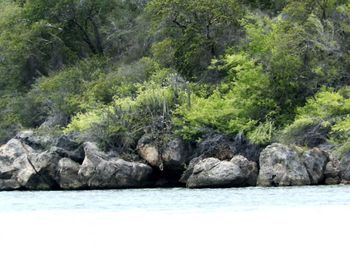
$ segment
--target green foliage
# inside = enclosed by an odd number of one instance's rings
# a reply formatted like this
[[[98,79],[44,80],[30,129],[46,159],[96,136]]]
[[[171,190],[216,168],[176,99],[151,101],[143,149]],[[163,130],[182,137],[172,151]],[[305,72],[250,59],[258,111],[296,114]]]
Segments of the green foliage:
[[[125,51],[125,45],[129,44],[128,40],[132,39],[130,27],[134,26],[134,19],[137,15],[142,7],[137,1],[107,0],[87,0],[85,1],[75,0],[55,1],[37,0],[27,0],[23,6],[27,18],[32,22],[42,21],[43,20],[48,22],[54,30],[53,34],[63,42],[72,52],[80,57],[85,56],[90,54],[99,55],[106,53],[116,53],[119,55]]]
[[[280,140],[305,145],[315,145],[326,141],[341,144],[347,149],[350,123],[349,119],[350,51],[350,2],[346,0],[280,0],[276,1],[206,0],[100,0],[30,0],[20,1],[0,0],[0,142],[5,141],[22,127],[36,128],[48,120],[55,120],[52,125],[67,132],[76,132],[93,140],[98,140],[107,148],[132,149],[142,134],[151,133],[161,140],[170,134],[176,133],[189,140],[196,140],[212,131],[232,135],[243,133],[254,143],[264,145],[276,140]]]
[[[43,21],[39,21],[34,23],[30,23],[25,19],[23,9],[12,3],[7,4],[1,4],[0,13],[0,84],[1,90],[14,91],[27,91],[29,87],[33,82],[35,78],[41,75],[46,74],[48,66],[48,60],[53,57],[45,52],[52,51],[53,47],[57,52],[62,48],[59,42],[51,38],[51,27]]]
[[[269,89],[269,81],[268,77],[263,71],[262,65],[249,57],[245,52],[229,55],[224,58],[224,65],[220,67],[228,72],[228,81],[208,98],[203,98],[193,95],[190,108],[186,105],[182,106],[177,112],[177,118],[175,122],[180,129],[179,133],[187,139],[195,139],[206,133],[210,129],[217,130],[224,133],[231,134],[236,134],[241,132],[254,134],[256,139],[261,132],[253,132],[257,124],[265,122],[273,114],[276,107],[274,102],[270,99],[272,95]],[[257,126],[260,130],[266,126]],[[260,139],[262,144],[267,139]]]
[[[266,145],[270,143],[273,139],[274,133],[276,132],[274,124],[272,121],[267,121],[264,123],[262,123],[259,125],[249,133],[248,134],[247,136],[249,140],[253,143],[260,145]]]
[[[224,49],[229,45],[237,42],[236,35],[239,29],[239,20],[245,12],[238,0],[215,0],[211,1],[203,0],[165,0],[153,0],[148,3],[147,9],[152,19],[154,30],[158,32],[164,37],[163,41],[154,45],[154,54],[162,60],[168,62],[173,61],[175,67],[180,73],[186,77],[191,78],[200,76],[202,72],[206,70],[211,61],[211,59],[223,53]],[[167,48],[170,52],[166,54],[163,48]]]
[[[100,109],[82,114],[80,113],[75,116],[65,131],[69,133],[77,131],[83,133],[83,136],[92,137],[100,143],[102,147],[126,150],[135,146],[139,138],[146,132],[150,133],[161,138],[162,135],[171,133],[171,121],[172,113],[184,100],[184,95],[182,91],[171,85],[171,80],[165,87],[151,80],[139,85],[139,90],[137,96],[133,99],[130,97],[119,98],[117,96],[111,104]]]
[[[16,111],[17,102],[17,98],[10,95],[3,95],[0,99],[0,107],[1,111],[0,120],[0,144],[4,143],[14,135],[21,127],[20,123],[19,125],[19,120],[18,115]]]
[[[43,104],[48,104],[53,114],[60,113],[67,117],[69,121],[69,117],[80,111],[87,109],[90,106],[91,98],[84,98],[88,83],[99,78],[100,74],[103,74],[103,66],[106,62],[98,58],[93,58],[88,60],[83,60],[77,65],[73,67],[70,67],[53,74],[52,76],[40,78],[35,85],[34,89],[40,90],[43,102]]]
[[[284,129],[283,134],[284,139],[288,141],[296,140],[297,137],[310,136],[307,132],[311,127],[327,128],[330,132],[326,138],[334,142],[343,143],[347,142],[350,133],[350,124],[349,119],[350,109],[349,88],[345,87],[338,92],[325,88],[313,98],[309,99],[304,107],[298,108],[295,121]],[[317,130],[314,131],[316,134]]]

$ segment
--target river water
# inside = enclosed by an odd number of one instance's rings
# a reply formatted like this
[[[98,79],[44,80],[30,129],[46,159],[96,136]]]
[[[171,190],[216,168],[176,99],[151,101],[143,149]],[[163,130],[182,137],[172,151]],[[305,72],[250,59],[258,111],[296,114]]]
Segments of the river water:
[[[15,262],[177,262],[342,262],[350,262],[350,186],[319,186],[315,187],[210,189],[193,190],[183,189],[155,189],[57,192],[0,192],[0,262],[8,263]]]

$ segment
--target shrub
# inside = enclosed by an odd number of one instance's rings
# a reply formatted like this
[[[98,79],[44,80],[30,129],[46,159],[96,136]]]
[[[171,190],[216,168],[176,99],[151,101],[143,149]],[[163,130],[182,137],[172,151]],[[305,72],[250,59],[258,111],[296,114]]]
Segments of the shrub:
[[[350,123],[349,119],[350,109],[349,88],[345,87],[338,91],[334,91],[334,89],[324,87],[315,97],[308,99],[306,105],[297,109],[297,115],[293,123],[285,128],[282,133],[282,140],[287,141],[295,141],[300,144],[305,144],[309,146],[314,146],[328,140],[341,144],[347,142],[350,131]]]
[[[137,142],[144,133],[150,133],[160,139],[165,138],[167,134],[172,132],[171,120],[173,111],[184,101],[185,97],[184,92],[171,85],[162,85],[153,81],[149,81],[138,85],[138,93],[135,98],[129,97],[120,98],[116,96],[112,103],[99,109],[85,113],[81,113],[76,115],[65,131],[69,133],[76,131],[82,132],[85,137],[95,138],[99,142],[101,146],[107,149],[131,150],[136,147]]]

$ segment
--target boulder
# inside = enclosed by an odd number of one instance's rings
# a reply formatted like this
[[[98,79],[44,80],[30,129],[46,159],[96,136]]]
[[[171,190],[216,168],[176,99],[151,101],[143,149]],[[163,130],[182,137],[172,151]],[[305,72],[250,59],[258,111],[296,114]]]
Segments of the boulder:
[[[68,158],[72,160],[81,164],[84,160],[85,156],[84,148],[81,146],[74,150],[66,150],[66,149],[54,146],[50,148],[50,151],[56,154],[62,158]]]
[[[25,189],[34,190],[51,190],[58,189],[57,176],[57,167],[60,157],[56,154],[50,151],[46,151],[41,153],[32,153],[27,156],[28,161],[33,170],[30,175],[26,172],[18,174],[18,180]]]
[[[259,146],[251,144],[241,133],[234,137],[230,137],[222,134],[210,134],[201,142],[197,145],[194,156],[197,157],[207,158],[212,157],[222,160],[228,160],[232,159],[235,155],[241,155],[249,159],[249,160],[258,161],[261,150]]]
[[[252,161],[250,161],[246,158],[244,156],[238,155],[231,159],[231,162],[239,166],[242,172],[246,177],[247,178],[246,185],[249,186],[256,186],[258,174],[258,168],[256,163]]]
[[[325,182],[325,178],[324,173],[326,169],[326,166],[329,160],[329,156],[326,152],[321,150],[318,148],[314,148],[312,149],[307,151],[303,153],[302,158],[303,162],[308,173],[310,178],[311,184],[315,185],[322,184]]]
[[[162,165],[161,154],[158,146],[151,136],[145,135],[139,140],[138,144],[137,149],[140,156],[143,159],[149,164],[154,167],[159,167]]]
[[[35,132],[31,130],[22,131],[17,134],[15,138],[19,140],[23,143],[38,151],[42,151],[50,149],[51,152],[54,152],[63,158],[65,157],[73,160],[80,163],[84,160],[84,151],[82,145],[74,140],[71,136],[62,135],[55,137],[48,135],[42,135]]]
[[[281,144],[274,143],[263,150],[260,156],[260,169],[257,182],[257,186],[285,186],[310,185],[311,181],[308,173],[301,159],[296,151],[289,147]]]
[[[343,156],[340,161],[340,171],[341,183],[344,184],[350,184],[350,153],[348,153]]]
[[[341,182],[341,178],[340,163],[337,159],[331,159],[326,165],[325,172],[324,170],[325,184],[328,185],[333,185],[338,184]]]
[[[187,167],[187,168],[182,175],[179,181],[180,183],[185,184],[187,183],[187,181],[193,173],[194,168],[199,162],[203,160],[203,158],[199,157],[195,157],[197,158],[192,159]]]
[[[253,184],[256,179],[256,167],[251,163],[243,157],[238,157],[230,161],[221,161],[216,158],[210,158],[204,159],[200,161],[194,166],[192,175],[187,179],[186,186],[189,188],[200,188],[237,187],[241,187],[248,186],[251,184]]]
[[[36,134],[33,130],[27,130],[17,133],[16,137],[14,138],[19,140],[23,143],[31,147],[32,148],[39,150],[47,149],[52,145],[54,144],[54,140],[51,136],[47,135],[40,135]]]
[[[56,169],[56,165],[58,161],[58,156],[49,152],[45,152],[39,153],[35,151],[29,146],[17,139],[12,139],[5,145],[0,148],[0,190],[14,190],[18,189],[39,190],[44,190],[55,189],[57,185],[55,175]]]
[[[165,170],[178,171],[183,171],[187,160],[189,155],[189,147],[183,140],[179,138],[175,138],[166,144],[162,153],[162,159]]]
[[[59,161],[58,166],[58,182],[61,188],[65,190],[72,190],[83,189],[87,187],[87,180],[85,180],[79,175],[80,165],[80,164],[68,158],[63,158]]]
[[[19,140],[13,139],[6,144],[0,147],[0,190],[12,190],[19,189],[22,187],[18,181],[16,176],[19,168],[14,165],[15,161],[22,156],[26,156],[26,151],[22,144]],[[31,148],[28,148],[28,152],[32,150]]]
[[[236,149],[235,145],[233,140],[230,140],[230,138],[224,135],[220,134],[213,134],[215,135],[210,135],[197,145],[196,154],[196,156],[200,156],[203,158],[208,158],[212,157],[221,160],[229,160],[233,158],[237,152]]]
[[[128,162],[111,155],[101,152],[95,144],[89,142],[84,144],[85,158],[78,173],[79,177],[83,179],[83,183],[87,182],[87,186],[94,189],[119,188],[136,188],[153,186],[154,181],[152,175],[152,168],[149,166],[141,163],[133,162]]]
[[[160,144],[156,139],[149,135],[145,135],[139,140],[137,148],[139,155],[143,159],[149,164],[154,167],[156,167],[163,171],[172,173],[177,172],[182,172],[185,168],[186,163],[191,153],[191,148],[189,144],[185,143],[182,139],[178,138],[172,138],[169,142],[164,145]]]

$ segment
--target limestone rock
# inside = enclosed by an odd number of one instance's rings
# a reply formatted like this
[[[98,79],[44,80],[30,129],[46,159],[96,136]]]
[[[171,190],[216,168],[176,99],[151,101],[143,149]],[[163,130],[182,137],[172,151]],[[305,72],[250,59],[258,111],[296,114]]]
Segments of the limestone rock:
[[[275,143],[265,148],[262,152],[260,156],[260,169],[258,178],[257,183],[258,186],[283,186],[310,185],[311,181],[308,173],[304,165],[297,152],[287,146],[280,144]]]
[[[302,158],[303,162],[308,173],[311,181],[311,184],[315,185],[322,184],[325,182],[325,178],[324,173],[326,169],[326,166],[329,160],[329,157],[327,153],[323,151],[318,148],[314,148],[312,149],[307,151],[303,153]]]
[[[221,161],[216,158],[208,158],[200,161],[194,166],[192,175],[187,179],[186,186],[189,188],[202,188],[206,187],[210,188],[225,187],[238,187],[249,186],[250,181],[251,182],[255,180],[249,177],[251,176],[256,177],[253,172],[254,168],[252,167],[248,167],[242,162],[246,162],[246,160],[236,158],[232,161]]]
[[[133,162],[128,162],[118,158],[109,156],[108,154],[101,152],[95,144],[91,143],[85,143],[84,147],[85,153],[85,158],[78,173],[80,177],[87,181],[87,187],[96,189],[117,188],[135,188],[151,186],[153,182],[152,173],[152,168],[149,166],[141,163]]]
[[[83,189],[87,187],[87,180],[85,180],[80,175],[79,177],[80,164],[68,158],[63,158],[59,161],[58,166],[58,182],[61,188],[67,190],[79,189]]]

